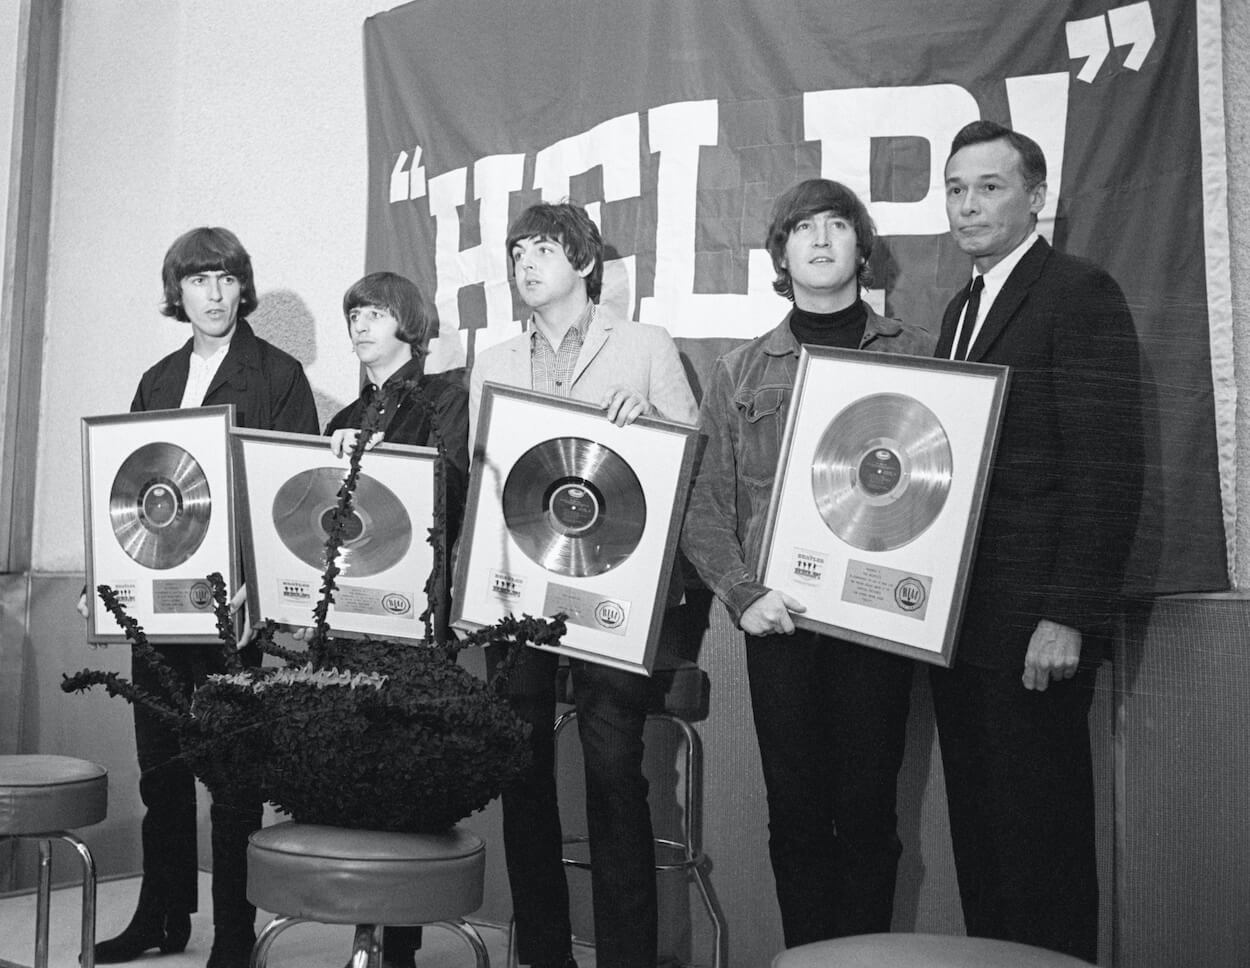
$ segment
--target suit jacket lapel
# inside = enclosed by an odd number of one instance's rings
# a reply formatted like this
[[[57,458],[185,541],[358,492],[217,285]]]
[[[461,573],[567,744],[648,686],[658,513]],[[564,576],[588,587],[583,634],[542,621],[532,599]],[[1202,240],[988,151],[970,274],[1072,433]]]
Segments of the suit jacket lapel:
[[[968,286],[966,284],[949,303],[944,313],[941,326],[940,337],[934,351],[934,357],[940,359],[950,359],[959,317],[965,304]]]
[[[237,379],[240,375],[243,368],[242,358],[233,352],[233,345],[212,378],[203,398],[208,399],[220,388],[228,383],[246,383]]]
[[[507,359],[508,373],[499,381],[506,385],[532,389],[532,372],[531,351],[533,335],[533,330],[526,330],[525,339],[517,341],[512,347]]]
[[[571,383],[575,384],[590,363],[605,345],[612,327],[610,323],[602,321],[597,307],[592,316],[581,351],[577,360]]]
[[[150,398],[146,403],[147,409],[152,410],[175,409],[180,408],[189,375],[189,362],[192,349],[192,341],[188,340],[180,350],[173,355],[170,365],[161,372],[153,388]]]
[[[1029,289],[1038,278],[1050,254],[1050,245],[1043,239],[1039,238],[1011,272],[994,301],[982,327],[970,349],[967,357],[969,361],[981,361],[1015,315],[1027,296]]]
[[[246,389],[247,381],[243,371],[249,368],[260,369],[255,337],[246,319],[239,318],[236,322],[236,327],[226,354],[205,392],[204,399],[208,399],[220,388],[229,383],[241,390]]]

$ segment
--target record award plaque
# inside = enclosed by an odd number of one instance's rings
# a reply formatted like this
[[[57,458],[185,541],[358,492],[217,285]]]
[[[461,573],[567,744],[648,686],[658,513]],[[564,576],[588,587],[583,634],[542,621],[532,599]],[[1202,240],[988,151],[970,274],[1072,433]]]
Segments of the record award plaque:
[[[1008,381],[1006,367],[803,346],[757,569],[761,582],[805,604],[806,612],[792,614],[797,626],[942,665],[951,663]]]
[[[235,428],[231,433],[250,622],[270,620],[285,626],[312,626],[326,564],[326,542],[350,461],[334,457],[327,437]],[[426,586],[436,559],[428,538],[434,522],[437,451],[433,448],[383,443],[364,453],[337,559],[336,591],[326,619],[335,633],[420,642],[425,636]]]
[[[626,427],[616,427],[597,407],[579,401],[488,383],[483,392],[465,522],[456,568],[452,623],[467,631],[490,625],[507,615],[565,616],[567,631],[559,645],[543,648],[644,675],[652,668],[693,461],[694,427],[645,417]]]
[[[236,586],[237,564],[228,435],[234,412],[229,405],[83,418],[82,426],[84,505],[89,641],[98,642],[124,641],[124,635],[95,592],[98,585],[108,585],[153,643],[212,641],[217,638],[217,626],[208,574],[221,572],[230,591]]]

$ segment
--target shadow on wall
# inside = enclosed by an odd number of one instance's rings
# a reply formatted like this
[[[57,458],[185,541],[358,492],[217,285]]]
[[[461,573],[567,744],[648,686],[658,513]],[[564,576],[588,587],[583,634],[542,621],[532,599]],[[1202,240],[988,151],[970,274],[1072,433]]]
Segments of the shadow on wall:
[[[293,291],[280,289],[260,294],[258,308],[248,317],[256,334],[296,358],[306,370],[317,360],[316,328],[314,317],[300,296]],[[313,386],[313,390],[320,425],[325,426],[329,419],[350,402],[330,395]]]

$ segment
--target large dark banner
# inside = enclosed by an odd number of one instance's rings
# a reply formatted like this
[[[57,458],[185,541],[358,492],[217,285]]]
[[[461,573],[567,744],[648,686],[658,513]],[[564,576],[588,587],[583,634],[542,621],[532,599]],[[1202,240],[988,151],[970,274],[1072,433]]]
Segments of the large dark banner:
[[[509,220],[534,201],[570,198],[587,205],[611,248],[603,299],[634,319],[659,323],[684,340],[753,336],[776,324],[788,305],[773,293],[763,233],[771,201],[797,180],[820,175],[845,182],[867,200],[883,240],[871,260],[876,283],[866,297],[889,314],[939,324],[941,309],[971,269],[947,235],[942,170],[952,135],[969,120],[988,117],[1034,136],[1049,157],[1048,198],[1040,229],[1057,247],[1103,263],[1125,289],[1143,342],[1148,407],[1149,491],[1134,580],[1146,591],[1197,591],[1227,587],[1226,522],[1231,533],[1231,478],[1221,487],[1221,459],[1231,475],[1233,418],[1218,0],[1154,0],[1135,3],[912,0],[419,0],[365,21],[370,168],[367,268],[405,272],[436,300],[441,325],[430,368],[471,365],[476,351],[519,331],[521,314],[510,288],[504,240]]]

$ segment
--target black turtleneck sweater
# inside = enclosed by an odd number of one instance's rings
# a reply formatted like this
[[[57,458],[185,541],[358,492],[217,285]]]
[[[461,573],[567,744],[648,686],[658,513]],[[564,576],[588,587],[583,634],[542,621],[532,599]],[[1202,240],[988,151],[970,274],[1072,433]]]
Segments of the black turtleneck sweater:
[[[861,299],[857,299],[851,306],[831,313],[812,313],[795,306],[790,319],[790,329],[799,343],[836,348],[858,349],[863,339],[867,318],[867,311]]]

